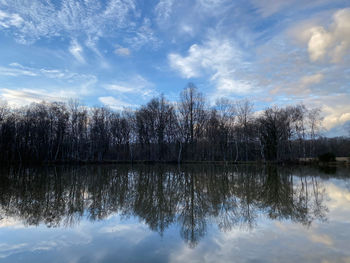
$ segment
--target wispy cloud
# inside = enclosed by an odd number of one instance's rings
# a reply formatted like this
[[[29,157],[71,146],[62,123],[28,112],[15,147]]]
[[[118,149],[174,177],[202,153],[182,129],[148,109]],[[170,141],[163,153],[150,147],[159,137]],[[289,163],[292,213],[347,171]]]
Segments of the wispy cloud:
[[[141,95],[143,99],[147,99],[158,94],[153,83],[150,82],[143,77],[139,75],[138,75],[131,77],[126,80],[120,81],[116,81],[112,84],[109,84],[105,86],[106,90],[118,94],[124,94]]]
[[[73,39],[69,48],[69,51],[75,58],[77,60],[81,63],[85,63],[85,60],[83,54],[83,50],[81,46],[75,38],[74,41]]]
[[[119,85],[111,84],[113,85],[108,85],[107,88],[108,90],[115,91],[123,93],[130,93],[138,91],[135,88],[129,87]]]
[[[18,76],[37,76],[37,73],[33,72],[33,71],[22,68],[8,67],[0,67],[0,75],[5,76],[17,77]]]
[[[122,31],[128,35],[124,41],[134,42],[132,44],[139,47],[150,42],[158,42],[156,37],[150,26],[150,21],[147,17],[140,23],[136,22],[140,12],[133,0],[109,0],[104,3],[97,1],[71,0],[63,0],[57,5],[50,0],[44,1],[37,0],[29,1],[21,0],[17,1],[7,0],[3,0],[0,4],[0,27],[12,27],[16,28],[14,36],[16,40],[22,43],[32,43],[44,37],[48,38],[53,37],[62,36],[72,38],[98,39],[102,37],[116,36]],[[119,37],[125,35],[120,33]]]
[[[23,19],[17,14],[6,13],[0,10],[0,27],[7,29],[7,28],[14,27],[19,27],[22,25],[23,21]]]
[[[54,79],[58,80],[61,79],[69,83],[76,82],[82,82],[86,81],[91,82],[97,82],[97,77],[93,75],[89,74],[82,74],[65,70],[49,68],[36,68],[32,67],[24,66],[16,62],[12,62],[6,67],[0,67],[0,75],[16,77],[21,76],[38,77],[42,77]]]
[[[218,8],[221,8],[231,3],[231,1],[229,0],[196,0],[197,4],[208,11],[213,12],[213,11],[216,12]]]
[[[122,56],[129,56],[131,53],[130,49],[125,47],[117,46],[114,52],[116,54]]]
[[[33,41],[40,37],[47,36],[54,36],[66,33],[73,34],[78,34],[85,33],[91,35],[95,34],[100,35],[107,30],[117,27],[122,27],[126,26],[128,15],[133,12],[135,6],[133,1],[114,0],[110,0],[104,5],[96,1],[64,0],[57,6],[49,0],[44,2],[37,0],[30,1],[20,0],[18,1],[4,0],[0,6],[6,11],[10,13],[16,14],[23,19],[23,23],[18,25],[18,29],[23,38],[28,38]]]
[[[257,10],[257,11],[262,17],[266,17],[271,15],[277,12],[287,5],[288,5],[288,1],[264,0],[251,0],[252,3]]]
[[[37,89],[25,89],[19,90],[5,89],[1,89],[1,97],[9,103],[10,105],[15,106],[21,106],[35,102],[38,103],[42,101],[47,101],[51,102],[56,101],[67,101],[69,97],[76,97],[73,95],[77,95],[73,92],[66,92],[59,94],[58,93],[54,94],[50,91]],[[62,95],[64,96],[59,96]]]
[[[128,44],[135,49],[139,49],[143,46],[147,45],[151,47],[152,49],[156,49],[161,45],[162,41],[156,36],[155,32],[152,27],[153,26],[151,21],[149,18],[145,18],[140,26],[137,28],[135,30],[130,36],[125,37],[124,42]]]
[[[18,78],[25,77],[42,82],[44,80],[48,81],[48,83],[38,85],[36,84],[28,85],[18,84],[14,87],[8,86],[4,87],[4,83],[0,89],[0,98],[6,100],[9,104],[18,106],[27,104],[32,102],[49,101],[65,101],[71,98],[81,98],[85,96],[90,95],[94,92],[94,87],[97,82],[97,76],[86,74],[80,74],[64,70],[44,68],[37,68],[27,67],[17,63],[12,63],[7,67],[0,67],[0,76],[7,77]]]
[[[300,85],[302,89],[308,88],[311,85],[317,84],[321,82],[323,78],[323,74],[319,73],[316,74],[305,76],[300,80]]]
[[[111,96],[107,96],[105,97],[100,97],[98,98],[100,102],[109,107],[115,110],[122,110],[126,108],[134,108],[138,105],[128,103],[126,102]]]
[[[295,0],[287,0],[289,1],[281,0],[249,0],[255,9],[258,14],[263,18],[267,18],[274,15],[283,14],[284,16],[292,14],[294,15],[299,12],[305,12],[305,10],[311,10],[314,8],[319,11],[322,7],[329,8],[329,3],[333,3],[334,5],[344,3],[344,1],[340,0],[315,0],[311,1]]]
[[[194,44],[189,48],[187,57],[176,53],[171,53],[168,57],[170,66],[181,74],[185,78],[195,78],[202,77],[205,75],[210,75],[209,80],[215,85],[217,90],[222,92],[237,93],[244,93],[249,92],[251,88],[247,81],[243,82],[235,77],[235,73],[238,65],[243,68],[245,63],[242,58],[242,53],[232,40],[221,38],[211,35],[202,45]]]
[[[276,94],[280,92],[284,92],[288,94],[299,96],[304,96],[308,95],[312,93],[312,88],[323,80],[324,76],[322,73],[314,73],[316,74],[306,75],[300,78],[300,79],[290,83],[287,83],[283,86],[278,86],[273,88],[270,92],[270,94]]]
[[[167,19],[169,19],[172,13],[174,2],[175,4],[175,0],[160,0],[156,6],[154,10],[157,22],[160,24],[164,23]]]

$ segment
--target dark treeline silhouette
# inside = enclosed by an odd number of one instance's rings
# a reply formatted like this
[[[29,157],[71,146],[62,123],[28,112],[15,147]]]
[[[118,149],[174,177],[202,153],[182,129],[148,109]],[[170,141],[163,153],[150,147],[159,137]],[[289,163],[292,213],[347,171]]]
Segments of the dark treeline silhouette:
[[[348,156],[350,152],[350,140],[346,138],[329,139],[320,137],[321,122],[320,111],[316,109],[307,109],[304,105],[288,106],[283,108],[270,107],[258,114],[253,112],[253,105],[248,101],[233,101],[224,98],[219,100],[210,108],[204,97],[192,83],[181,92],[179,102],[170,103],[162,96],[153,99],[148,103],[136,110],[126,110],[118,112],[105,107],[86,108],[75,101],[67,103],[37,103],[14,110],[3,103],[0,107],[0,162],[55,162],[84,161],[88,162],[112,160],[119,161],[166,161],[170,162],[195,161],[281,161],[294,160],[301,157],[314,157],[330,150],[339,156]]]
[[[176,225],[179,229],[181,237],[192,246],[196,245],[205,234],[209,224],[216,224],[223,232],[238,227],[249,230],[256,226],[258,218],[266,217],[271,220],[288,220],[308,226],[315,220],[327,220],[327,208],[325,204],[327,193],[323,181],[330,176],[312,167],[292,168],[253,166],[212,166],[208,165],[162,166],[142,165],[134,166],[122,165],[90,166],[68,166],[33,168],[9,168],[0,170],[0,218],[11,218],[27,225],[45,224],[49,227],[68,226],[76,225],[84,218],[91,220],[101,220],[117,213],[123,217],[135,216],[147,224],[149,228],[161,234],[172,225]],[[339,168],[333,176],[346,177],[348,171]]]

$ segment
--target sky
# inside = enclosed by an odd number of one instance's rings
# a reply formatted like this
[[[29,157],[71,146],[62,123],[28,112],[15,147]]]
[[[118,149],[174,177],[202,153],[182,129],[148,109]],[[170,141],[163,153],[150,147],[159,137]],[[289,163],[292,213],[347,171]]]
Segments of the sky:
[[[191,81],[207,96],[209,104],[214,104],[216,99],[225,97],[237,100],[246,98],[253,102],[257,111],[272,105],[282,106],[302,103],[310,107],[322,108],[324,132],[326,136],[348,135],[350,128],[350,0],[344,0],[188,0],[184,1],[166,0],[150,0],[146,1],[128,0],[0,0],[0,99],[15,107],[41,101],[65,101],[71,98],[78,99],[86,105],[95,106],[106,105],[113,109],[134,108],[147,103],[151,98],[164,94],[169,101],[178,101],[180,91]]]

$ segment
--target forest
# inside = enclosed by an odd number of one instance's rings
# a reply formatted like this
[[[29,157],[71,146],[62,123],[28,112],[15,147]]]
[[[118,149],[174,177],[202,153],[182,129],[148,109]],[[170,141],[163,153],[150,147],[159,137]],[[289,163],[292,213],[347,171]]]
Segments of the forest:
[[[313,157],[330,152],[338,156],[350,156],[350,139],[346,137],[328,138],[322,136],[322,115],[320,109],[316,108],[311,109],[302,104],[282,107],[272,106],[258,112],[253,112],[253,104],[247,100],[234,101],[224,98],[217,100],[214,106],[210,105],[207,99],[191,82],[180,94],[178,102],[169,102],[162,94],[137,109],[125,109],[121,111],[115,111],[107,107],[87,107],[74,100],[67,102],[47,102],[35,103],[18,108],[13,108],[4,103],[0,104],[0,163],[81,162],[103,162],[107,161],[130,162],[142,161],[155,162],[185,162],[214,161],[237,162],[260,161],[288,162],[307,157]]]

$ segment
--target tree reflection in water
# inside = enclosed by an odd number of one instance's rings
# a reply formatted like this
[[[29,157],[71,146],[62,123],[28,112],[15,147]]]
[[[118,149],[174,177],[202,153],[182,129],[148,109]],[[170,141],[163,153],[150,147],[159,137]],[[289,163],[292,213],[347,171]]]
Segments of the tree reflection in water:
[[[17,169],[13,168],[2,170],[0,174],[0,218],[13,217],[21,220],[27,225],[37,225],[44,222],[48,227],[69,226],[77,225],[84,216],[91,220],[102,220],[115,212],[127,217],[132,216],[140,218],[153,230],[162,234],[171,224],[178,224],[180,228],[180,236],[191,246],[195,246],[205,234],[208,223],[215,223],[224,232],[236,227],[250,229],[256,226],[258,217],[267,217],[274,220],[290,220],[308,226],[315,220],[326,220],[327,209],[325,205],[326,191],[319,178],[319,171],[308,168],[284,168],[272,166],[263,167],[257,166],[202,166],[194,165],[180,166],[136,166],[121,165],[115,166],[55,167]]]

